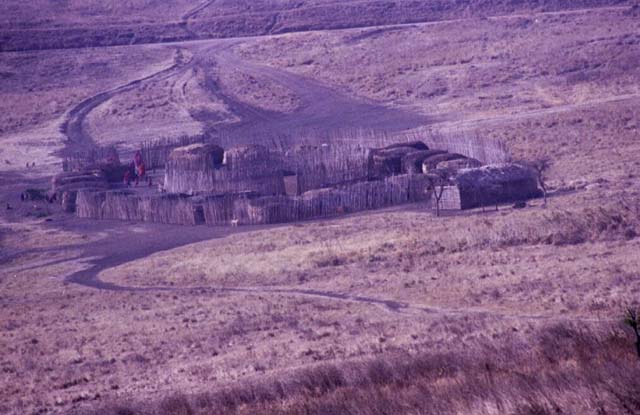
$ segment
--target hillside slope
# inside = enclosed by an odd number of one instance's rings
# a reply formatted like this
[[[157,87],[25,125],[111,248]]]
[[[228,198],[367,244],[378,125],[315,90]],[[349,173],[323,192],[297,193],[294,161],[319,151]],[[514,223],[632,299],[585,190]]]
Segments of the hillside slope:
[[[252,36],[314,30],[321,30],[446,20],[474,16],[480,16],[614,6],[629,4],[627,0],[582,0],[567,2],[556,0],[493,1],[481,0],[454,2],[439,0],[426,1],[350,0],[336,3],[325,0],[312,0],[299,2],[264,0],[253,2],[205,1],[194,5],[181,0],[160,3],[138,0],[106,6],[96,1],[83,2],[71,0],[59,3],[41,0],[27,3],[11,0],[0,5],[0,47],[0,51],[34,50],[156,43],[213,38]]]

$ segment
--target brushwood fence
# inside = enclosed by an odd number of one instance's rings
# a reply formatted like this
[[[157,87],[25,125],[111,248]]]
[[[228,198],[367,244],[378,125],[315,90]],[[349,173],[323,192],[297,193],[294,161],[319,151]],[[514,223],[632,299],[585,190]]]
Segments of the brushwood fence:
[[[250,146],[235,147],[224,152],[224,163],[214,163],[214,158],[220,147],[210,144],[185,147],[173,153],[167,161],[164,186],[167,191],[174,193],[213,193],[218,194],[254,191],[267,195],[285,194],[285,185],[283,177],[283,165],[281,155],[270,151],[266,147],[254,145]]]
[[[367,180],[369,176],[371,150],[362,146],[352,145],[322,145],[318,146],[300,146],[288,151],[284,155],[285,168],[296,174],[297,178],[297,193],[301,194],[309,190],[329,187],[345,183]]]
[[[161,169],[165,167],[169,159],[169,156],[174,149],[185,146],[198,143],[205,143],[207,140],[204,135],[200,135],[196,136],[184,136],[177,138],[163,138],[156,140],[147,140],[141,144],[141,153],[146,166],[150,170]]]
[[[102,161],[105,161],[111,158],[118,158],[118,153],[116,147],[112,146],[96,146],[83,151],[77,151],[70,155],[63,158],[62,167],[64,172],[79,172],[91,167]]]
[[[81,218],[164,223],[169,224],[192,225],[204,223],[204,219],[198,209],[198,205],[193,203],[191,199],[185,196],[169,194],[155,195],[139,195],[127,190],[95,191],[79,190],[76,201],[76,215]]]
[[[398,205],[429,200],[430,192],[428,177],[421,175],[398,175],[382,180],[363,182],[331,188],[310,191],[298,196],[260,196],[252,192],[233,194],[191,197],[171,194],[151,195],[140,195],[127,190],[97,191],[79,190],[76,203],[77,215],[83,218],[154,222],[172,224],[194,225],[198,224],[217,225],[225,225],[234,220],[241,224],[251,225],[281,223],[337,216],[361,211],[378,209]]]
[[[421,141],[427,144],[430,149],[447,151],[451,153],[458,153],[470,158],[476,159],[486,164],[499,164],[511,161],[511,155],[505,143],[499,140],[482,136],[473,131],[439,130],[428,127],[420,127],[412,130],[393,133],[377,131],[361,130],[346,130],[335,132],[326,138],[324,142],[336,145],[357,145],[372,148],[380,148],[395,144]],[[299,142],[313,142],[313,135],[307,135],[300,138]]]

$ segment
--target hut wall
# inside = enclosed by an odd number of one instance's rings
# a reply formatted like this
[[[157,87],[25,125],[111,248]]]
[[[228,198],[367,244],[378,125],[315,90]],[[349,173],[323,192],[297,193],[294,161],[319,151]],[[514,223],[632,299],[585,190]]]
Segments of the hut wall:
[[[370,149],[361,146],[345,145],[323,145],[321,146],[304,146],[288,151],[285,156],[285,163],[287,169],[297,174],[297,189],[299,194],[312,190],[368,179],[371,153]]]
[[[200,197],[186,197],[175,194],[151,195],[139,195],[127,190],[111,191],[94,191],[82,190],[78,192],[77,203],[77,215],[84,218],[155,222],[162,223],[192,225],[202,223],[209,225],[225,225],[236,219],[240,224],[265,224],[289,222],[335,216],[347,213],[376,209],[413,202],[428,200],[429,179],[422,175],[399,175],[376,181],[363,181],[338,187],[313,190],[298,196],[275,195],[265,196],[250,192]]]
[[[165,175],[165,189],[171,193],[205,193],[214,194],[237,193],[250,191],[268,195],[284,194],[285,190],[282,161],[277,155],[260,146],[249,146],[232,149],[224,153],[224,164],[216,163],[216,155],[203,146],[201,151],[188,152],[178,149],[174,152],[167,163]]]
[[[81,190],[77,192],[76,205],[76,216],[81,218],[96,219],[102,219],[102,210],[104,202],[106,199],[106,191],[85,190]]]
[[[335,216],[347,213],[384,208],[390,206],[426,200],[430,197],[427,178],[421,175],[398,175],[382,180],[356,183],[333,188],[318,189],[306,192],[299,196],[274,196],[237,199],[234,203],[234,218],[242,224],[264,224],[289,222]]]
[[[196,208],[192,200],[178,195],[137,195],[127,191],[98,191],[80,190],[76,202],[76,213],[78,217],[85,218],[132,221],[151,222],[171,224],[194,225],[200,223]]]
[[[219,225],[228,224],[235,218],[234,211],[236,201],[241,197],[237,195],[229,194],[228,195],[212,196],[206,198],[202,201],[202,205],[205,223],[208,225]]]
[[[432,134],[427,131],[422,133],[429,147],[435,149],[442,149],[452,153],[458,153],[470,158],[476,159],[480,161],[484,164],[495,164],[508,162],[511,158],[510,154],[505,144],[501,141],[489,138],[457,133],[439,134]]]
[[[459,188],[456,186],[445,186],[440,201],[440,210],[462,210],[462,205],[461,196]],[[432,208],[436,210],[436,205],[435,200],[432,204]],[[440,188],[435,191],[440,191]]]
[[[497,204],[507,203],[539,197],[541,193],[537,186],[537,177],[534,171],[516,164],[502,164],[462,170],[456,179],[460,194],[462,209],[469,209],[482,206],[489,206]]]
[[[417,150],[413,147],[401,146],[393,146],[393,147],[382,149],[377,149],[372,151],[373,155],[371,159],[369,176],[370,178],[381,179],[390,176],[405,173],[403,170],[403,159],[413,152],[414,154]]]

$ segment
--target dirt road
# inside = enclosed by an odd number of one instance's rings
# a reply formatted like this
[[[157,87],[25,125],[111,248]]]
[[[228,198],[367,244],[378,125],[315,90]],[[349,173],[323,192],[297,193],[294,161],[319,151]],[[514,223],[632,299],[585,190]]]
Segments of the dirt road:
[[[313,131],[321,136],[351,129],[359,129],[383,131],[399,131],[432,123],[436,119],[411,112],[386,107],[374,102],[350,97],[343,93],[327,86],[318,81],[275,68],[250,63],[233,54],[229,49],[223,49],[216,53],[215,58],[221,69],[229,71],[236,70],[257,79],[261,79],[281,85],[291,91],[302,103],[294,112],[285,114],[271,113],[252,107],[249,112],[241,112],[242,122],[236,125],[228,127],[229,131],[240,136],[249,136],[257,131],[262,135],[282,136],[293,131]]]
[[[176,60],[174,64],[153,74],[98,94],[83,101],[70,110],[59,130],[68,138],[64,155],[89,151],[97,144],[85,128],[85,120],[93,110],[120,94],[142,87],[146,82],[174,79],[182,75],[188,70],[195,67],[207,74],[205,87],[212,98],[224,102],[226,107],[241,120],[235,123],[219,125],[219,116],[211,113],[210,122],[200,114],[198,121],[203,122],[207,131],[215,133],[223,132],[232,137],[235,144],[268,142],[274,137],[282,137],[300,131],[312,131],[320,136],[329,136],[337,131],[358,129],[392,131],[409,129],[433,122],[429,117],[400,110],[391,109],[375,103],[356,99],[315,80],[280,70],[247,62],[234,55],[229,49],[240,43],[241,39],[216,40],[189,47],[194,56],[187,63]],[[239,72],[257,79],[275,83],[289,90],[300,99],[301,105],[292,113],[283,113],[265,110],[242,101],[235,96],[210,73],[214,67],[219,71]]]
[[[141,87],[146,81],[155,80],[162,80],[174,76],[190,64],[190,62],[174,62],[172,65],[155,73],[139,79],[134,80],[123,85],[101,93],[86,99],[71,109],[60,127],[60,131],[66,136],[67,140],[66,147],[64,151],[65,154],[72,154],[78,152],[89,151],[97,145],[85,128],[85,120],[90,113],[99,106],[120,94]]]

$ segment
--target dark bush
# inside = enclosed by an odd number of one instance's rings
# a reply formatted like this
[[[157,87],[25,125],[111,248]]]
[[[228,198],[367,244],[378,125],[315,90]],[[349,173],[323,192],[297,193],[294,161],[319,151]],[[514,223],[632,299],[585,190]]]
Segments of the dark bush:
[[[158,415],[194,415],[194,411],[186,396],[182,394],[177,394],[167,398],[166,398],[161,402]]]

